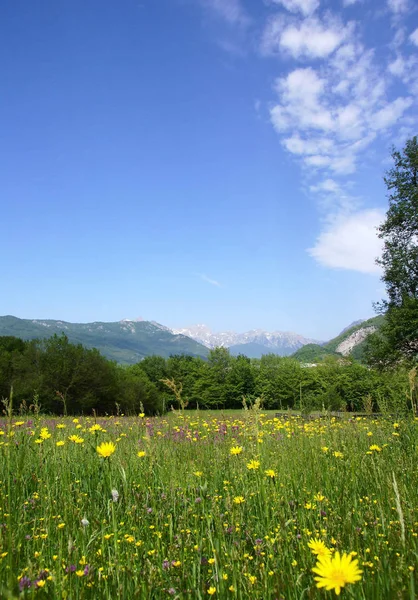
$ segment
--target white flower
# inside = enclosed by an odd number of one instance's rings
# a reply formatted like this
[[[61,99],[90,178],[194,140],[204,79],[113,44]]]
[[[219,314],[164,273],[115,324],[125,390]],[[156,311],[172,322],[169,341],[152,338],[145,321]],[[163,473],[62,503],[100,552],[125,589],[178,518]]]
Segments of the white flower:
[[[85,516],[82,520],[81,518],[81,525],[82,523],[83,527],[85,527],[89,525],[89,522]]]
[[[119,498],[119,493],[116,489],[112,489],[111,492],[113,502],[117,502]]]

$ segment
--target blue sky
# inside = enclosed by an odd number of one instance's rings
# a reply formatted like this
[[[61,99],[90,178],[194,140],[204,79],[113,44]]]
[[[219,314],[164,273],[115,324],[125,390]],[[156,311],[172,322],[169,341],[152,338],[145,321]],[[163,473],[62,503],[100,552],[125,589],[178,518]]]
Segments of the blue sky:
[[[216,331],[254,329],[289,330],[319,339],[331,338],[353,320],[373,315],[372,303],[385,293],[373,258],[380,252],[375,230],[387,207],[382,175],[389,165],[390,148],[417,133],[418,53],[418,7],[413,0],[104,0],[42,0],[14,0],[0,3],[1,130],[0,135],[2,233],[0,313],[26,318],[54,318],[72,321],[112,321],[140,316],[175,328],[203,322]]]

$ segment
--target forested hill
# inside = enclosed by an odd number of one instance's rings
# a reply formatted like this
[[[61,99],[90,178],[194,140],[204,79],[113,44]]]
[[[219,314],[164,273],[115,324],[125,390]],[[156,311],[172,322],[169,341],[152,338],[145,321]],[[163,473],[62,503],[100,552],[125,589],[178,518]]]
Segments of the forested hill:
[[[314,344],[309,344],[299,349],[292,357],[304,363],[317,363],[323,361],[326,356],[350,356],[356,360],[362,362],[365,345],[368,335],[379,329],[384,321],[384,316],[377,316],[367,320],[357,322],[345,329],[337,336],[328,342],[322,345]]]
[[[13,336],[26,340],[50,338],[54,335],[64,333],[72,343],[80,343],[87,348],[96,348],[107,358],[122,364],[135,364],[146,356],[155,355],[166,357],[171,355],[184,354],[192,356],[207,357],[208,349],[201,344],[184,335],[174,334],[167,328],[155,322],[145,321],[96,322],[84,324],[53,320],[38,320],[20,319],[13,316],[1,316],[0,321],[0,336]]]

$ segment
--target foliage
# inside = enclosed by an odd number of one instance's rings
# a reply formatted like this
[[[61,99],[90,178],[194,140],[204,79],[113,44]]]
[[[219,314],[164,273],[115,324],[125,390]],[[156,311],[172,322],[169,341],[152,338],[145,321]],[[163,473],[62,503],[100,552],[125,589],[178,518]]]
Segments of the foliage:
[[[366,357],[368,363],[379,368],[385,368],[403,361],[411,366],[418,362],[418,141],[415,137],[407,141],[402,151],[393,150],[394,167],[387,172],[385,181],[389,194],[389,206],[384,223],[379,228],[379,235],[384,244],[382,256],[377,262],[383,267],[383,275],[382,279],[386,286],[387,300],[383,300],[378,307],[381,312],[385,312],[385,323],[378,333],[370,337],[367,344]]]

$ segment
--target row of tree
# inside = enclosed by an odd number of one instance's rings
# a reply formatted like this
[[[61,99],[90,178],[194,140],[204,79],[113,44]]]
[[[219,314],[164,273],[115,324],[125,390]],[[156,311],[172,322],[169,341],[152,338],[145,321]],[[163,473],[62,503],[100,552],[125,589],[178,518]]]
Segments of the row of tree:
[[[12,388],[15,411],[20,407],[28,410],[31,404],[41,407],[43,411],[55,414],[89,414],[93,411],[99,414],[113,414],[118,411],[128,414],[136,414],[143,410],[148,414],[157,414],[182,405],[191,408],[232,409],[241,408],[245,397],[249,403],[260,397],[266,409],[284,410],[289,408],[308,411],[320,409],[361,411],[367,408],[384,408],[407,403],[409,385],[408,374],[403,368],[388,372],[368,368],[355,362],[328,357],[320,366],[312,368],[305,367],[296,360],[271,354],[258,359],[250,359],[242,355],[233,357],[225,347],[211,350],[207,360],[184,355],[174,356],[167,359],[157,356],[147,357],[136,365],[124,367],[106,359],[96,350],[73,344],[63,335],[40,341],[25,342],[17,338],[7,337],[0,338],[0,398],[8,399]]]

